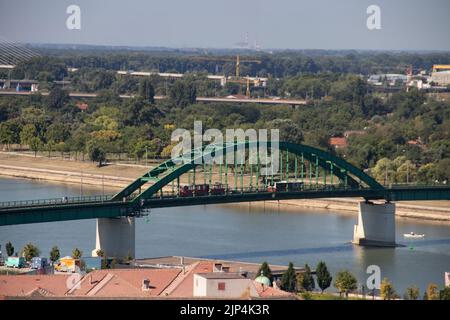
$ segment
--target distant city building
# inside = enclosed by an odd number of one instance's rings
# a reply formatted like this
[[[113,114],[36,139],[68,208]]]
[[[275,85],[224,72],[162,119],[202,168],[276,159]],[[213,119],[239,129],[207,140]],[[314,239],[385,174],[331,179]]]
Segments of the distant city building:
[[[443,86],[450,85],[450,70],[447,71],[433,72],[431,76],[431,81],[438,84]]]
[[[450,286],[450,272],[445,272],[445,284],[446,288],[448,286]]]
[[[425,83],[423,80],[419,79],[414,79],[410,81],[407,84],[408,87],[414,87],[420,90],[427,89],[431,88],[431,85],[429,83]]]
[[[398,83],[406,83],[408,79],[408,75],[398,74],[375,74],[377,75],[372,75],[368,78],[367,82],[372,85],[381,86],[385,84],[389,85],[390,86],[394,86]]]

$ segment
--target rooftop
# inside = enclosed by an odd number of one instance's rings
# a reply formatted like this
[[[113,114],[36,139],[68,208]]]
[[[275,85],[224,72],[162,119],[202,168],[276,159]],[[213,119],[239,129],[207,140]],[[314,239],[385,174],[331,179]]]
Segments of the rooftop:
[[[239,273],[219,272],[213,272],[209,273],[197,273],[198,276],[208,279],[247,279],[247,277]]]
[[[146,259],[147,262],[157,262],[161,267],[149,266],[142,268],[96,270],[82,276],[75,274],[41,275],[0,275],[0,296],[4,298],[11,297],[32,299],[37,298],[55,297],[62,298],[86,298],[99,299],[126,298],[145,299],[166,297],[167,298],[193,298],[194,278],[195,274],[208,279],[226,279],[233,280],[246,279],[252,283],[258,294],[251,297],[284,298],[290,295],[279,289],[260,284],[252,280],[260,265],[242,262],[227,262],[215,260],[204,260],[192,258],[183,258],[183,265],[175,263],[180,261],[181,257],[166,257],[164,258]],[[274,274],[280,274],[287,267],[271,266]],[[248,272],[248,276],[244,276],[243,272]]]

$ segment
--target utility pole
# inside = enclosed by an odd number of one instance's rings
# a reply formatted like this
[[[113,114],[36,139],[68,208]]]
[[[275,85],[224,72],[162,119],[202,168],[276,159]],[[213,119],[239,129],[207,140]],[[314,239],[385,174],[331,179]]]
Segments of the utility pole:
[[[386,163],[385,170],[385,186],[389,185],[388,184],[388,172],[387,165]]]
[[[81,169],[81,179],[80,183],[81,181],[80,186],[80,197],[84,196],[83,195],[83,172]]]
[[[407,180],[407,184],[409,184],[409,163],[407,163],[407,174],[406,176]]]

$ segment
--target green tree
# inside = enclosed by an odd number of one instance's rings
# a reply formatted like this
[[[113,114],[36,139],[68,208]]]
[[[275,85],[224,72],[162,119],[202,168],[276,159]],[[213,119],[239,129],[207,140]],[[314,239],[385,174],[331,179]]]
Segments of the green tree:
[[[6,144],[9,149],[9,145],[16,143],[19,143],[20,139],[19,137],[20,127],[14,120],[10,120],[0,123],[0,143],[5,144]]]
[[[332,281],[332,277],[326,266],[325,262],[321,261],[317,265],[316,269],[316,273],[317,281],[318,285],[321,290],[322,293],[330,286]]]
[[[399,166],[397,167],[396,174],[396,181],[399,183],[409,183],[413,182],[417,180],[417,169],[415,165],[409,160],[407,160]]]
[[[7,242],[5,248],[6,246],[6,250],[7,256],[13,256],[14,252],[14,247],[11,242]]]
[[[438,287],[436,284],[432,283],[430,283],[427,287],[426,291],[426,295],[427,299],[425,300],[439,300],[439,292]]]
[[[27,261],[32,261],[30,260],[34,257],[38,257],[40,255],[40,251],[37,246],[36,246],[31,243],[27,243],[22,250],[22,255],[25,259]]]
[[[448,159],[443,159],[438,162],[436,166],[436,178],[441,182],[447,181],[445,182],[448,183],[449,183],[450,179],[450,158],[446,158]]]
[[[296,273],[292,262],[290,262],[286,271],[282,274],[280,286],[283,290],[290,292],[295,292],[296,290]]]
[[[178,107],[184,108],[185,107],[196,102],[196,90],[195,85],[192,80],[188,79],[183,79],[185,80],[180,80],[176,81],[169,91],[169,95],[170,101]]]
[[[133,154],[137,160],[141,160],[148,150],[150,142],[149,141],[139,140],[135,145],[134,147]]]
[[[73,248],[72,254],[72,258],[76,259],[80,259],[82,256],[82,251],[77,248],[75,248],[74,250]]]
[[[46,143],[45,148],[48,152],[48,156],[50,159],[52,151],[54,150],[56,145],[54,141],[52,140],[51,140]]]
[[[108,269],[109,267],[108,258],[107,260],[106,254],[102,257],[101,268],[102,269]]]
[[[257,273],[257,276],[261,275],[261,274],[268,278],[269,278],[270,281],[273,282],[273,277],[272,272],[270,268],[270,267],[266,261],[264,261],[260,267]]]
[[[435,171],[436,173],[436,165],[433,163],[428,163],[423,165],[419,168],[419,169],[417,173],[417,178],[418,182],[423,183],[434,183],[436,176]]]
[[[96,252],[96,255],[99,257],[105,257],[105,253],[102,249],[98,249]]]
[[[440,300],[450,300],[450,286],[445,287],[443,290],[440,291]]]
[[[101,147],[94,145],[88,147],[88,152],[90,160],[94,162],[98,162],[98,167],[101,167],[106,159],[106,155],[105,151]]]
[[[384,185],[394,182],[394,173],[396,172],[396,168],[394,164],[390,159],[386,158],[381,158],[383,159],[378,160],[374,168],[371,169],[371,173],[374,178],[379,181],[382,181]]]
[[[37,156],[37,152],[41,149],[43,145],[41,140],[37,137],[33,137],[29,142],[29,147],[34,153],[35,158]]]
[[[139,96],[148,102],[152,104],[154,103],[154,99],[155,91],[150,79],[149,78],[145,78],[140,81],[139,86]]]
[[[69,128],[67,125],[60,123],[51,123],[47,128],[45,135],[46,140],[48,141],[52,141],[56,143],[64,142],[65,141],[69,138],[70,134]]]
[[[278,129],[280,136],[280,140],[295,143],[301,143],[303,140],[303,135],[300,128],[290,119],[276,119],[267,123],[268,128]]]
[[[37,132],[36,128],[34,124],[26,124],[22,129],[20,132],[20,143],[23,145],[30,145],[31,140],[37,136]]]
[[[305,271],[301,273],[297,276],[297,288],[302,291],[312,291],[315,287],[315,282],[313,277],[311,273],[311,270],[308,264],[305,264]]]
[[[336,275],[336,277],[334,282],[334,286],[338,289],[340,294],[345,293],[346,298],[348,298],[348,294],[353,291],[357,289],[357,280],[353,274],[346,270],[342,270],[344,271],[339,271]]]
[[[381,283],[380,290],[380,294],[383,300],[389,300],[394,299],[396,295],[395,290],[391,282],[386,278],[384,278]]]
[[[419,288],[415,286],[411,287],[409,287],[407,288],[404,296],[405,296],[405,300],[418,300],[418,299],[420,295]]]
[[[54,87],[50,92],[47,99],[48,103],[47,104],[50,109],[54,110],[58,110],[62,108],[69,100],[69,96],[68,92],[64,90],[59,87]]]
[[[60,251],[58,247],[57,246],[53,246],[50,252],[50,259],[54,264],[60,257]]]

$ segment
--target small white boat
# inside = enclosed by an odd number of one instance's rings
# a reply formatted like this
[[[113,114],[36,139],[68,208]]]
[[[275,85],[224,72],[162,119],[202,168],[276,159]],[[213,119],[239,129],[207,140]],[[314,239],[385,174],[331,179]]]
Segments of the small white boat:
[[[407,238],[424,238],[425,236],[425,234],[417,234],[413,232],[408,233],[404,234],[404,237]]]

